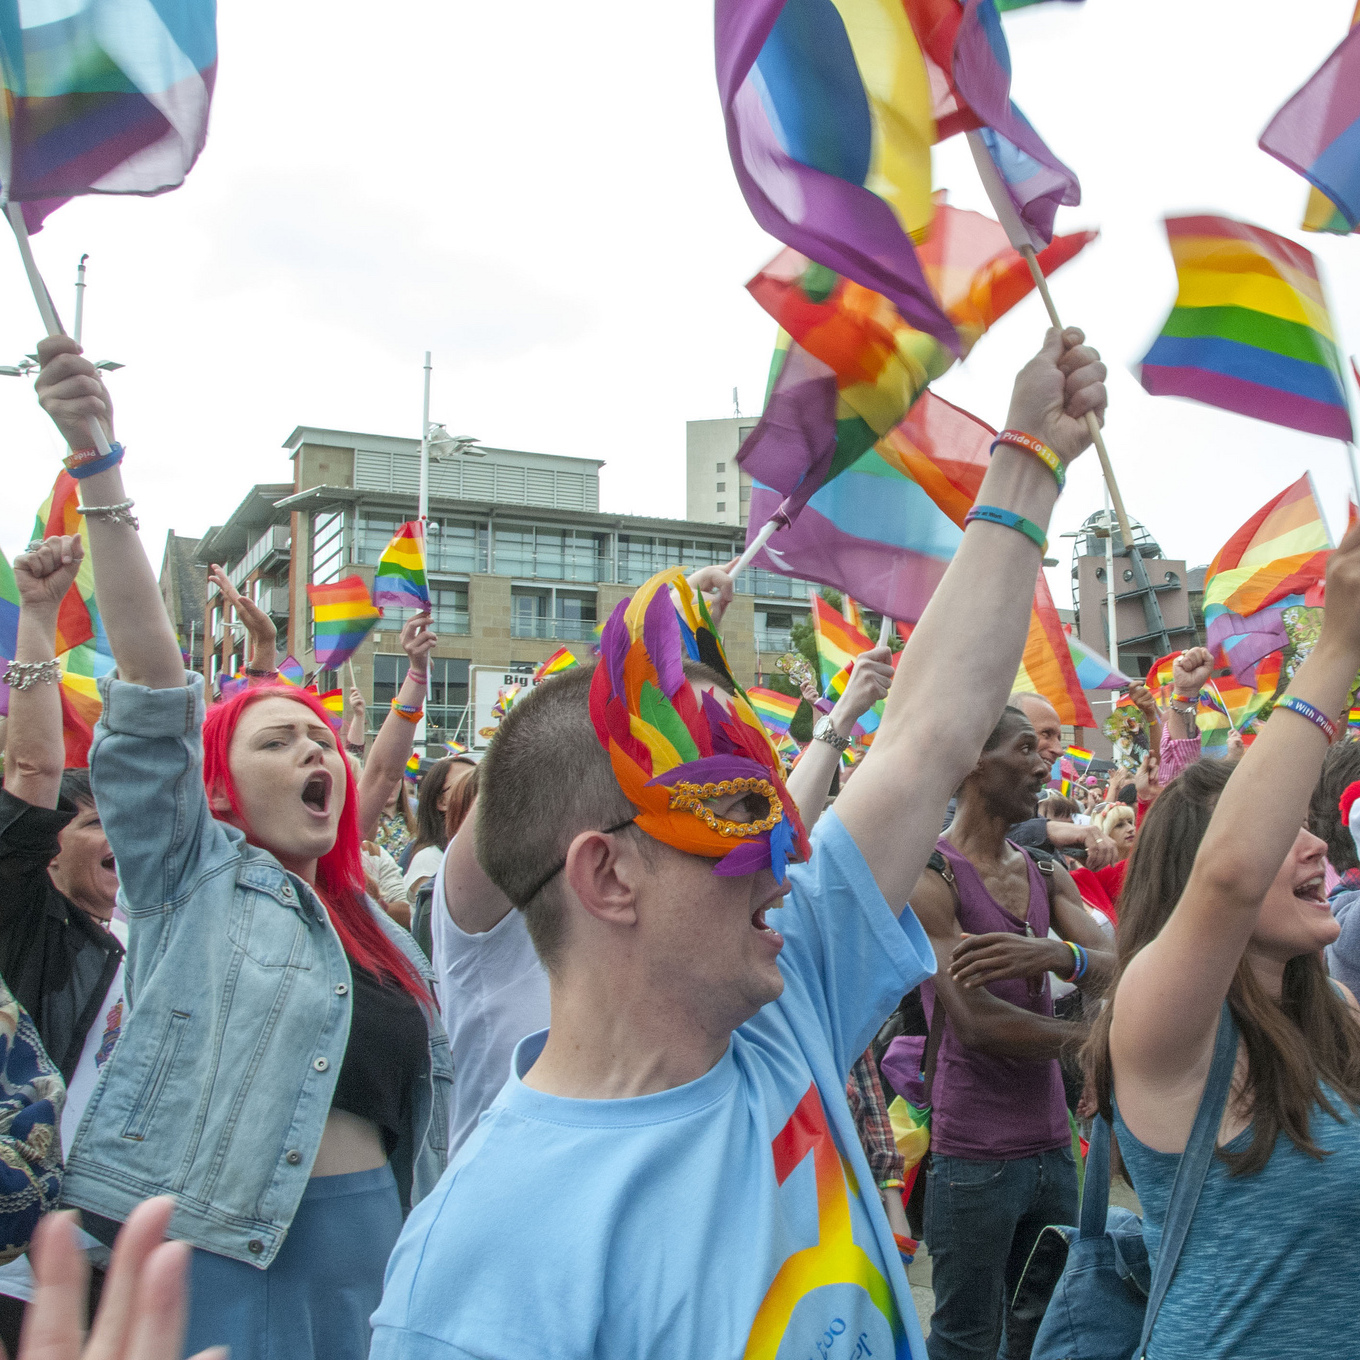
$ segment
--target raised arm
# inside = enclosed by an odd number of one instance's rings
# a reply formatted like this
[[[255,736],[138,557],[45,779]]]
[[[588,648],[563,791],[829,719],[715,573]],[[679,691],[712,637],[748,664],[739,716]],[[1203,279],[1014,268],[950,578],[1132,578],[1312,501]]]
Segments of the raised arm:
[[[234,608],[237,617],[246,629],[250,642],[250,646],[245,669],[250,684],[277,682],[277,630],[269,616],[236,589],[221,565],[212,565],[208,577],[209,583],[217,587],[226,603]]]
[[[8,674],[10,689],[10,721],[6,728],[4,788],[31,806],[56,809],[65,759],[59,664],[55,660],[55,637],[61,604],[79,569],[84,554],[80,537],[53,537],[26,553],[17,556],[12,566],[20,601],[15,657]]]
[[[182,687],[185,683],[185,669],[178,639],[167,615],[154,572],[137,533],[135,517],[124,487],[121,463],[79,481],[81,506],[100,508],[100,514],[86,512],[86,538],[93,558],[97,604],[122,680],[155,689]],[[88,419],[97,417],[111,441],[113,437],[111,401],[93,365],[81,355],[78,343],[66,336],[49,336],[38,343],[41,371],[36,386],[41,403],[75,453],[89,444]]]
[[[1256,741],[1248,748],[1219,798],[1182,895],[1162,932],[1128,963],[1117,989],[1110,1031],[1111,1052],[1122,1090],[1125,1079],[1163,1092],[1206,1070],[1221,1006],[1256,925],[1267,892],[1291,893],[1298,884],[1276,882],[1306,820],[1309,797],[1317,781],[1328,742],[1322,731],[1305,717],[1277,704]],[[1351,530],[1331,558],[1327,574],[1327,605],[1320,639],[1289,687],[1289,694],[1344,725],[1348,691],[1360,666],[1360,529]],[[1326,910],[1309,902],[1299,909]]]
[[[888,903],[899,913],[924,870],[949,798],[973,766],[1014,685],[1027,633],[1041,551],[1022,531],[976,520],[965,529],[960,546],[907,645],[886,703],[884,716],[864,766],[837,801],[837,813],[857,843]],[[1045,443],[1067,465],[1091,442],[1084,416],[1104,412],[1105,369],[1078,331],[1049,331],[1042,350],[1017,376],[1007,425]],[[1037,456],[1009,445],[997,445],[976,502],[1013,512],[1045,530],[1058,492],[1056,477]]]
[[[409,668],[395,702],[409,712],[389,711],[375,738],[365,763],[359,786],[361,838],[371,840],[379,824],[387,799],[402,777],[414,745],[416,725],[409,715],[423,708],[427,692],[429,656],[439,639],[430,629],[430,614],[418,614],[402,626],[400,640],[409,660]]]
[[[888,693],[893,677],[890,648],[884,646],[874,648],[855,659],[846,688],[829,715],[831,729],[837,736],[848,739],[860,717]],[[840,759],[840,752],[827,741],[814,738],[802,753],[787,780],[787,787],[797,806],[806,830],[810,833],[822,812],[834,772]],[[817,715],[816,722],[820,722],[822,715]]]
[[[994,996],[981,985],[964,985],[942,966],[931,981],[961,1044],[995,1056],[1029,1059],[1055,1058],[1077,1035],[1077,1026],[1023,1009]],[[938,960],[949,960],[963,941],[950,891],[939,875],[927,869],[911,893],[912,908],[931,941]]]

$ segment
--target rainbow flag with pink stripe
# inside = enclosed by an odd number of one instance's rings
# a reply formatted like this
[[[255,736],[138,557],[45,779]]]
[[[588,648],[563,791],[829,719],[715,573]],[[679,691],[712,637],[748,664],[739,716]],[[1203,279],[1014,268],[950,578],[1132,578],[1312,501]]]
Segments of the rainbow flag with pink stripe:
[[[373,604],[381,608],[389,607],[425,610],[431,606],[426,573],[425,528],[423,521],[417,520],[401,524],[381,556],[376,569],[372,595]]]
[[[372,603],[367,588],[361,577],[353,576],[332,584],[321,585],[307,584],[307,590],[313,611],[314,651],[318,664],[327,668],[337,668],[352,656],[381,616],[381,610]]]
[[[111,4],[106,0],[67,0],[63,3],[7,4],[0,28],[0,194],[5,202],[22,202],[29,230],[38,230],[45,216],[73,196],[91,193],[155,195],[180,185],[205,144],[217,59],[214,0],[156,0],[139,4]]]
[[[801,703],[800,698],[786,695],[774,690],[762,687],[754,687],[746,689],[746,695],[768,732],[786,735]]]

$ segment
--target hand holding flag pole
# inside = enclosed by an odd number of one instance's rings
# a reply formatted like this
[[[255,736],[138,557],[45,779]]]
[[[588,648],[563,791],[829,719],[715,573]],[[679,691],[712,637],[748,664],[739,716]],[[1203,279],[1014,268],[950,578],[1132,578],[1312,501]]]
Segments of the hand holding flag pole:
[[[878,639],[878,646],[887,646],[893,630],[893,620],[885,614],[881,621],[880,631]]]
[[[11,202],[6,207],[7,215],[15,234],[23,264],[46,331],[49,336],[66,334],[60,322],[49,292],[36,265],[23,212],[23,203]],[[94,447],[104,456],[110,452],[109,442],[97,418],[90,415],[88,422]]]

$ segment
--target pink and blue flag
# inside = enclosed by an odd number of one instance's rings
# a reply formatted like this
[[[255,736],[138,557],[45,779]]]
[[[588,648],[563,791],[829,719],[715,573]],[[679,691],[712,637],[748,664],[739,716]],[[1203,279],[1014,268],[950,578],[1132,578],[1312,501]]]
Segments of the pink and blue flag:
[[[1115,690],[1127,687],[1132,681],[1092,648],[1087,646],[1071,633],[1066,633],[1066,641],[1080,686],[1084,690],[1100,689]]]
[[[718,84],[732,163],[742,194],[760,226],[808,258],[887,297],[911,325],[956,350],[955,330],[928,286],[914,247],[932,217],[930,155],[936,132],[929,74],[902,0],[717,0],[715,18]]]
[[[204,146],[216,68],[215,0],[148,0],[135,4],[113,4],[106,0],[39,0],[0,6],[0,202],[21,202],[29,229],[37,231],[46,215],[73,196],[93,193],[154,195],[179,186]]]
[[[1260,147],[1300,174],[1330,200],[1352,231],[1360,225],[1360,27],[1354,27],[1310,80],[1281,107],[1260,137]]]
[[[994,0],[966,0],[955,40],[953,70],[955,88],[984,126],[969,135],[976,156],[986,154],[998,174],[1004,190],[1036,250],[1052,241],[1057,208],[1080,203],[1080,187],[1076,175],[1059,160],[1010,98],[1012,68],[1008,46]],[[993,198],[1005,225],[1005,215]]]

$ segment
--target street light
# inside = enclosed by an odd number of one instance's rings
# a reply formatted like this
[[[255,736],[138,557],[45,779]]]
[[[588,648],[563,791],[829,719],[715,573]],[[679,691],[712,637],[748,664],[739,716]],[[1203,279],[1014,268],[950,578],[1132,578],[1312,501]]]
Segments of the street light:
[[[485,457],[485,450],[479,447],[477,437],[471,436],[451,436],[443,424],[431,422],[428,429],[428,444],[429,456],[436,461],[456,456]]]

